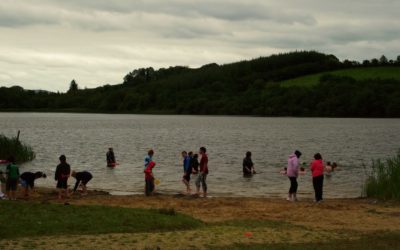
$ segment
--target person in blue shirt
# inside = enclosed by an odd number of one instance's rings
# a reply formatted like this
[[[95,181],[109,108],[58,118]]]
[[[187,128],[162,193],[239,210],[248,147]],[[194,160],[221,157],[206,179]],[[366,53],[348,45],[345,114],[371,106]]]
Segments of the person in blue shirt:
[[[184,151],[182,152],[183,162],[183,167],[184,173],[182,181],[185,185],[186,187],[186,191],[189,195],[191,191],[190,186],[190,176],[192,172],[191,164],[191,160],[189,156],[186,151]]]
[[[148,152],[148,153],[144,160],[144,168],[147,168],[148,164],[152,161],[153,154],[154,156],[154,152],[151,148]]]

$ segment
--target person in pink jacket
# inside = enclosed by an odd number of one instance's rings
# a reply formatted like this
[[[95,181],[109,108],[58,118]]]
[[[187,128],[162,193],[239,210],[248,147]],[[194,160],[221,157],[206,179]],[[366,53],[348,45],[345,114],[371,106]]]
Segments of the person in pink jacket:
[[[311,166],[310,166],[312,174],[313,180],[313,185],[315,193],[315,202],[319,202],[323,200],[322,195],[323,197],[323,190],[324,170],[324,164],[322,160],[322,157],[320,153],[318,153],[314,155],[314,159],[311,163]]]
[[[289,156],[288,160],[287,171],[287,175],[290,181],[290,187],[287,200],[290,201],[297,201],[297,190],[298,186],[297,179],[299,172],[299,159],[301,155],[301,151],[296,150],[294,153]]]

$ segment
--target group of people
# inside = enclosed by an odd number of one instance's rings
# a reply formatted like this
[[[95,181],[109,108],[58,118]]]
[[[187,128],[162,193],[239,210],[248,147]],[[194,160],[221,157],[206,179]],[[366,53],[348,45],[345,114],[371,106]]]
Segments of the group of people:
[[[73,190],[74,194],[80,186],[81,188],[81,194],[86,196],[87,192],[87,184],[93,177],[91,173],[87,171],[76,172],[74,171],[71,172],[71,166],[67,163],[65,155],[61,155],[59,158],[60,163],[57,165],[55,173],[55,179],[57,182],[56,186],[58,190],[58,199],[68,198],[70,194],[68,190],[68,180],[71,176],[75,178],[76,182]]]
[[[201,157],[200,163],[198,159],[199,155],[192,152],[187,153],[186,151],[182,151],[183,165],[183,174],[182,181],[186,187],[186,193],[191,194],[190,180],[192,175],[195,177],[196,195],[200,195],[200,186],[203,191],[203,197],[207,197],[207,176],[209,172],[208,167],[208,156],[206,152],[206,148],[201,146],[199,153]]]
[[[5,199],[16,200],[16,193],[19,183],[23,189],[23,195],[28,198],[31,192],[35,192],[35,180],[41,178],[47,178],[46,174],[40,171],[36,172],[25,172],[21,174],[13,156],[8,157],[5,175],[1,170],[0,173],[0,182],[1,180],[0,198]],[[81,187],[82,195],[86,195],[87,191],[86,185],[92,178],[92,174],[86,171],[79,172],[71,171],[70,165],[66,161],[65,155],[61,155],[59,158],[60,162],[56,169],[55,175],[55,179],[57,182],[58,194],[58,198],[69,197],[68,186],[68,180],[70,176],[74,177],[76,181],[73,191],[75,193],[79,187]],[[4,195],[3,191],[7,192]]]
[[[191,179],[195,180],[196,191],[195,195],[201,196],[200,189],[202,188],[202,193],[203,197],[207,197],[207,176],[209,172],[208,167],[208,157],[206,147],[200,147],[199,154],[185,151],[182,152],[183,166],[183,174],[182,181],[186,188],[186,194],[192,194]],[[15,162],[14,157],[9,157],[6,169],[6,178],[0,170],[0,180],[2,184],[2,188],[0,191],[0,198],[5,197],[15,201],[18,181],[24,189],[24,195],[29,197],[29,190],[34,191],[34,183],[37,178],[46,178],[46,174],[42,172],[25,172],[20,175],[19,168]],[[76,172],[71,170],[71,166],[67,163],[65,154],[59,157],[60,163],[56,166],[55,179],[57,181],[58,199],[69,197],[68,185],[68,181],[71,176],[76,179],[75,185],[73,189],[74,194],[80,186],[82,195],[87,194],[87,184],[93,177],[91,173],[87,171]],[[320,153],[316,153],[313,160],[310,165],[312,177],[312,181],[315,193],[315,201],[319,202],[323,200],[323,190],[324,172],[330,174],[337,168],[337,164],[328,162],[325,167]],[[302,153],[297,150],[289,156],[287,165],[283,174],[287,175],[290,182],[287,201],[297,201],[297,194],[298,184],[297,179],[300,173],[304,173],[305,169],[300,166],[300,158]],[[156,165],[155,161],[153,160],[154,150],[149,150],[144,160],[145,187],[144,192],[147,197],[154,194],[156,184],[158,180],[154,178],[153,169]],[[249,177],[256,173],[253,162],[251,158],[252,153],[247,151],[243,162],[243,173],[244,177]],[[116,162],[113,148],[110,147],[106,155],[107,166],[111,166],[115,167]],[[6,196],[2,192],[5,188]]]
[[[19,182],[23,190],[24,196],[29,197],[29,189],[33,192],[35,191],[34,184],[35,180],[40,178],[44,178],[48,177],[44,173],[39,171],[34,173],[32,172],[25,172],[21,174],[13,156],[12,156],[7,159],[8,164],[7,165],[5,174],[0,170],[0,183],[1,181],[0,198],[5,199],[16,200],[16,193]]]
[[[323,199],[323,193],[324,171],[329,175],[330,173],[334,172],[338,165],[334,162],[332,165],[329,161],[325,167],[320,153],[316,153],[314,156],[314,160],[311,162],[310,167],[312,178],[312,180],[315,196],[314,202],[321,202]],[[300,163],[299,159],[303,153],[297,150],[289,156],[286,170],[286,174],[290,181],[290,186],[287,199],[289,201],[297,201],[297,194],[298,184],[297,179],[300,172],[305,172],[304,168],[300,167]]]
[[[198,150],[201,158],[199,163],[199,155],[192,152],[187,153],[186,151],[182,151],[183,165],[183,174],[182,181],[186,187],[186,191],[189,195],[192,192],[190,183],[192,176],[195,177],[196,195],[201,196],[200,188],[202,188],[202,193],[203,197],[207,197],[207,181],[206,183],[208,172],[208,159],[206,147],[202,147]],[[156,165],[153,159],[154,150],[149,150],[144,162],[145,186],[145,195],[148,196],[154,194],[156,180],[153,173],[153,169]]]

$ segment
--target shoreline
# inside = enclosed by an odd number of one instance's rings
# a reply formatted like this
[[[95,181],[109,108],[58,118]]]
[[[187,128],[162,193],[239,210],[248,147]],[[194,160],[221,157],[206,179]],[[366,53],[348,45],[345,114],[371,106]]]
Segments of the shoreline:
[[[33,114],[37,113],[38,114],[87,114],[110,115],[132,115],[155,116],[188,116],[211,117],[232,117],[255,118],[284,118],[315,119],[321,118],[328,119],[389,119],[400,119],[400,115],[399,117],[394,116],[390,117],[382,116],[334,116],[273,116],[251,115],[240,115],[218,114],[185,114],[156,112],[142,113],[118,112],[104,112],[98,111],[98,112],[86,110],[78,111],[80,110],[18,110],[0,110],[0,114],[2,113],[6,114],[8,113]]]

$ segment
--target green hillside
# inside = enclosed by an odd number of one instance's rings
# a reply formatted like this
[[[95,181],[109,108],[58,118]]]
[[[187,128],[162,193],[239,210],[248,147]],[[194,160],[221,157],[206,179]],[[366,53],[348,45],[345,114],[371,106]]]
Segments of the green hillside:
[[[345,77],[350,77],[356,80],[377,79],[377,78],[384,79],[393,79],[400,80],[400,67],[396,66],[392,66],[388,67],[375,67],[355,68],[345,69],[333,71],[324,72],[320,73],[307,75],[299,77],[286,80],[281,82],[281,86],[287,87],[298,86],[308,87],[315,86],[319,81],[321,76],[328,74],[336,76]]]
[[[196,114],[219,115],[292,116],[360,117],[400,117],[400,61],[388,63],[375,60],[373,67],[355,62],[341,62],[333,55],[328,55],[313,51],[300,51],[268,56],[222,65],[211,63],[195,69],[179,66],[158,69],[148,68],[135,69],[122,77],[124,83],[113,85],[106,85],[92,89],[80,89],[77,82],[72,81],[68,93],[55,93],[27,90],[17,86],[8,88],[0,87],[0,111],[39,111],[90,112],[151,114]]]

